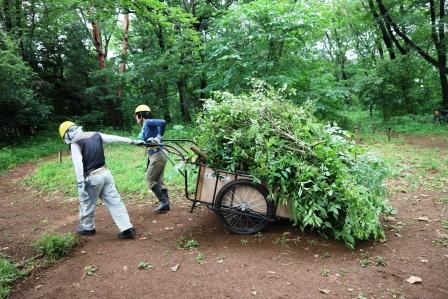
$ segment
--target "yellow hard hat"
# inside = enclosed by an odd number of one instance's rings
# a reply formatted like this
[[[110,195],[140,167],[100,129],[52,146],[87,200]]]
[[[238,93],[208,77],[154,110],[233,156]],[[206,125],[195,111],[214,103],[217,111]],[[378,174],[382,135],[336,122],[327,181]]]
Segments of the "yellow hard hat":
[[[64,138],[64,135],[69,128],[76,125],[76,124],[70,121],[66,121],[62,123],[59,128],[59,131],[61,138]]]
[[[134,113],[135,114],[139,112],[149,112],[151,111],[149,107],[150,106],[148,106],[144,104],[137,106]]]

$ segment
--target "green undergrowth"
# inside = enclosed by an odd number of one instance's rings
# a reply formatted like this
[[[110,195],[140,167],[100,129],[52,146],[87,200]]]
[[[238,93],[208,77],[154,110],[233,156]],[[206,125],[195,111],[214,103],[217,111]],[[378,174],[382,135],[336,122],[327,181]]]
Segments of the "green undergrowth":
[[[414,190],[420,186],[427,191],[438,191],[448,185],[448,149],[418,147],[407,144],[401,140],[392,140],[391,142],[387,141],[372,143],[366,145],[370,150],[383,158],[390,167],[392,172],[390,176],[394,179],[402,179],[406,184],[391,187],[393,191],[405,192]]]
[[[383,138],[387,138],[387,134],[389,127],[393,133],[420,135],[439,135],[443,138],[448,136],[448,124],[436,124],[432,123],[432,114],[412,115],[396,116],[387,121],[383,120],[380,113],[376,112],[370,117],[369,112],[357,109],[355,110],[347,110],[344,115],[349,119],[352,124],[352,128],[346,128],[353,132],[356,124],[359,128],[360,134],[364,137],[372,137],[372,135],[384,135]]]
[[[66,148],[66,147],[57,136],[56,134],[53,135],[46,133],[40,136],[27,138],[27,140],[24,140],[16,145],[0,146],[0,174],[4,173],[5,171],[23,163],[35,160],[41,157],[57,152],[58,150]]]
[[[21,273],[17,267],[8,259],[4,257],[0,256],[0,299],[7,298],[10,291],[10,287],[15,280],[21,276]]]

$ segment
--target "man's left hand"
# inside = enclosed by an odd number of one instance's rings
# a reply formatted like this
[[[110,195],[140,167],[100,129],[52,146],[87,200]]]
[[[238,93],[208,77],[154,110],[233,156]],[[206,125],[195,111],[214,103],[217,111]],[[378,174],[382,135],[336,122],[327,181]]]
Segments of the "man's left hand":
[[[131,144],[139,146],[144,144],[144,141],[142,140],[133,140],[132,139]]]

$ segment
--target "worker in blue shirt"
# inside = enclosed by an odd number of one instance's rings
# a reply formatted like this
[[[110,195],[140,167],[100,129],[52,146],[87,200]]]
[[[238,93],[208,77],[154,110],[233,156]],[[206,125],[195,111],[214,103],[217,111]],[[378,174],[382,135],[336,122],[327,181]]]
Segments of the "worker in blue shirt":
[[[167,161],[167,155],[162,146],[156,146],[148,148],[148,163],[146,180],[149,189],[152,190],[157,197],[160,203],[158,207],[153,212],[160,213],[170,211],[168,191],[164,183],[164,172]],[[149,106],[143,104],[136,107],[134,115],[137,123],[143,127],[138,137],[143,141],[155,144],[160,144],[162,140],[165,131],[166,121],[162,119],[155,119],[151,118],[151,112]]]

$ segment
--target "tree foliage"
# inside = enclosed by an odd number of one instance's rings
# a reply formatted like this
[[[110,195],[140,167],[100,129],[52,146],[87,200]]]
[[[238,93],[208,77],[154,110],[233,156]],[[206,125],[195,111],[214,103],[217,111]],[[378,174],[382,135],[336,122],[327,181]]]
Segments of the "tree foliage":
[[[249,91],[253,79],[262,80],[277,88],[287,88],[293,102],[300,105],[309,99],[315,99],[319,118],[334,120],[345,126],[349,125],[342,112],[348,108],[380,109],[386,120],[396,115],[428,112],[436,106],[445,105],[448,98],[448,85],[446,75],[445,1],[349,0],[309,1],[227,0],[219,1],[197,0],[170,0],[72,1],[64,0],[42,1],[3,0],[0,5],[0,34],[14,42],[12,53],[23,61],[28,70],[24,71],[24,78],[32,74],[33,78],[23,87],[16,85],[25,94],[34,93],[47,113],[36,112],[32,122],[26,114],[19,117],[20,121],[11,124],[15,129],[33,123],[42,123],[70,118],[93,126],[97,125],[128,127],[133,123],[132,111],[135,106],[142,103],[149,104],[157,117],[190,122],[202,108],[202,100],[214,91],[228,91],[236,95]],[[129,16],[129,27],[123,28],[124,15]]]
[[[0,42],[0,128],[4,135],[12,137],[15,135],[14,129],[27,130],[34,126],[39,125],[40,121],[49,115],[50,107],[44,104],[38,93],[40,82],[38,78],[19,56],[15,45],[8,38],[4,37]]]

